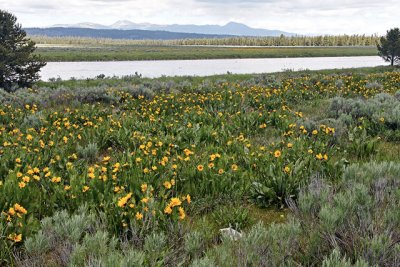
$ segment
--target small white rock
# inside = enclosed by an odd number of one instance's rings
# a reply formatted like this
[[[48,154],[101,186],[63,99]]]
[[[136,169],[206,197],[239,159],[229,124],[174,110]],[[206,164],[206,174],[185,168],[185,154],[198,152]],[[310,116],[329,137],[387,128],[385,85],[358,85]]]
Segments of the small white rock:
[[[219,230],[220,233],[223,238],[228,238],[234,241],[238,240],[238,239],[242,238],[242,233],[241,233],[230,227],[228,228],[224,228]]]

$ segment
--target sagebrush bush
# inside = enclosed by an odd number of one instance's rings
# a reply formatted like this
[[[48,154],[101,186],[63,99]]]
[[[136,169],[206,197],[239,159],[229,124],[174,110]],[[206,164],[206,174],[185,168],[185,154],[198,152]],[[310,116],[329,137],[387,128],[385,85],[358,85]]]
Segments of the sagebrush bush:
[[[377,89],[379,90],[383,88],[383,85],[379,83],[376,81],[370,81],[372,82],[367,82],[365,86],[367,90],[368,89]]]
[[[336,119],[348,127],[360,126],[366,128],[370,134],[375,135],[379,134],[386,135],[386,139],[392,139],[397,140],[398,133],[400,126],[400,100],[394,96],[386,93],[380,93],[368,99],[348,99],[341,97],[336,97],[331,100],[327,115]]]
[[[346,256],[343,257],[338,249],[334,249],[331,254],[327,257],[325,257],[322,263],[322,267],[367,267],[369,266],[366,262],[362,260],[357,260],[356,264],[352,264],[350,260],[345,257]]]
[[[313,240],[311,236],[319,236],[314,240],[315,244],[308,244],[310,260],[322,260],[330,249],[336,248],[354,262],[359,259],[364,261],[373,266],[395,266],[400,261],[397,253],[399,233],[397,214],[394,210],[399,205],[398,193],[392,194],[398,191],[400,179],[399,164],[391,162],[377,163],[373,162],[366,164],[349,166],[345,171],[341,182],[336,188],[328,185],[323,181],[319,180],[312,182],[308,188],[299,195],[298,204],[294,210],[301,222],[306,227],[309,240]]]
[[[195,231],[188,233],[185,237],[184,243],[184,247],[186,252],[192,259],[196,259],[200,257],[203,252],[205,248],[205,242],[204,238],[201,233],[197,231]]]
[[[146,255],[151,266],[158,266],[163,264],[166,255],[168,251],[167,246],[167,238],[165,234],[163,233],[153,233],[146,236],[143,249],[146,253]]]
[[[27,129],[32,128],[36,130],[40,130],[44,123],[43,122],[44,119],[42,114],[41,112],[37,112],[37,113],[28,115],[24,118],[22,123],[21,126],[22,128]]]
[[[400,90],[398,91],[394,94],[394,96],[398,101],[400,101]]]
[[[26,240],[24,244],[26,252],[26,254],[18,260],[20,266],[44,266],[49,264],[50,262],[59,265],[65,265],[70,262],[76,246],[89,231],[96,229],[96,218],[94,214],[88,212],[87,208],[82,207],[78,213],[70,216],[67,211],[56,212],[53,217],[44,218],[41,223],[41,228],[39,232]]]
[[[99,149],[96,143],[90,143],[86,146],[82,147],[78,145],[77,148],[77,152],[79,157],[82,159],[86,160],[91,163],[95,162],[95,161],[98,157],[99,153]]]

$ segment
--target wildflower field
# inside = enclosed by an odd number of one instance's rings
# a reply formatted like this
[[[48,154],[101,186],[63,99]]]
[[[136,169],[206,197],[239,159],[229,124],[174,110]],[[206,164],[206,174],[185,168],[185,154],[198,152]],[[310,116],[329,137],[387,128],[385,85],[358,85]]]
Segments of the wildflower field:
[[[351,266],[400,266],[400,73],[395,68],[369,72],[351,71],[288,73],[271,75],[235,76],[229,75],[216,78],[165,78],[152,80],[135,77],[78,81],[57,81],[42,83],[33,88],[21,89],[11,94],[0,90],[0,265],[33,266]],[[221,236],[218,229],[231,227],[243,235],[238,241]]]

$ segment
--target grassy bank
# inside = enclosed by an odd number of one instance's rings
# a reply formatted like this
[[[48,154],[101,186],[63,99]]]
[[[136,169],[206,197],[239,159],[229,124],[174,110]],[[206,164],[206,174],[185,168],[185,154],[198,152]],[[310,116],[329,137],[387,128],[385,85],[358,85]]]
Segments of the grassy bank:
[[[290,57],[303,57],[344,56],[368,56],[377,55],[376,47],[274,47],[212,47],[190,46],[144,46],[128,45],[112,46],[103,45],[94,47],[90,46],[52,47],[39,47],[36,53],[42,56],[47,61],[113,61],[136,60],[166,60],[189,59],[214,59],[237,58],[267,58]]]
[[[219,81],[223,81],[240,83],[247,80],[260,79],[270,77],[277,80],[319,75],[338,75],[342,74],[353,75],[367,75],[388,72],[398,71],[398,67],[382,66],[376,67],[353,68],[341,69],[312,70],[290,71],[292,70],[263,74],[223,74],[207,76],[175,76],[173,77],[165,76],[154,78],[141,77],[140,75],[132,75],[121,77],[110,77],[86,79],[81,80],[77,79],[67,80],[56,79],[53,81],[41,81],[37,82],[37,87],[45,87],[56,88],[60,87],[75,88],[82,88],[100,86],[122,86],[132,84],[136,85],[150,83],[150,84],[157,83],[171,83],[175,84],[188,83],[192,86],[199,86],[206,82],[214,83]]]
[[[0,265],[11,266],[319,266],[397,266],[400,261],[400,190],[400,72],[395,68],[379,68],[293,72],[258,75],[222,75],[206,77],[166,77],[151,79],[132,76],[121,79],[97,79],[45,82],[9,94],[0,89]],[[238,232],[234,237],[219,230],[228,226]]]

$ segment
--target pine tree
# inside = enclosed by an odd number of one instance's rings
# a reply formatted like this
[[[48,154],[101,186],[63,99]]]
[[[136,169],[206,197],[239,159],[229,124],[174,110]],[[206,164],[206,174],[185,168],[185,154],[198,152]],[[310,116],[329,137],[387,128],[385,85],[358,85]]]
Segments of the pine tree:
[[[377,46],[379,54],[385,61],[390,62],[392,67],[395,63],[396,63],[400,62],[400,32],[399,28],[395,28],[388,31],[385,37],[381,37],[380,42]]]
[[[47,64],[38,56],[32,54],[35,50],[35,43],[26,37],[26,32],[22,29],[20,24],[17,24],[17,18],[12,14],[2,10],[0,10],[0,88],[4,88],[6,91],[10,92],[17,88],[30,86],[34,82],[39,79],[39,72],[42,67]]]

